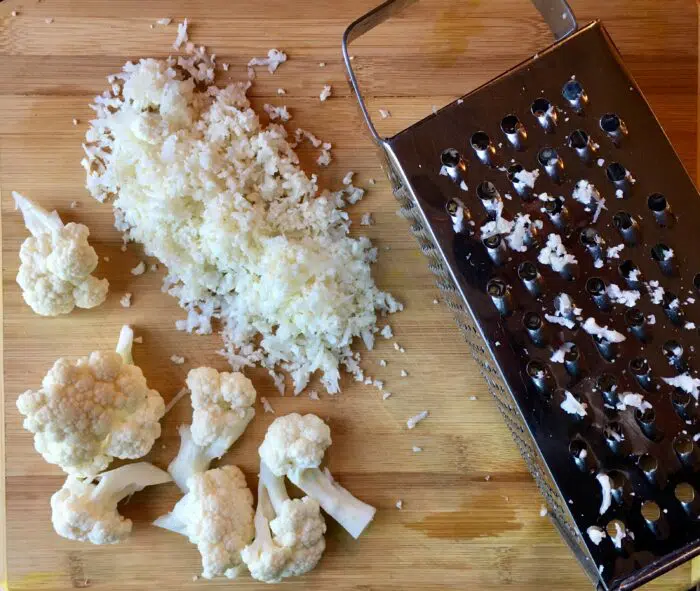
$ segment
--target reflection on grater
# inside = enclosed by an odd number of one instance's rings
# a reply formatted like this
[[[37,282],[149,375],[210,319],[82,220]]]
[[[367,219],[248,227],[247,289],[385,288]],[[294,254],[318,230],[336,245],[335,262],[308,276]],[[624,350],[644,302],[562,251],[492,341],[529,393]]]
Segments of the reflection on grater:
[[[373,138],[378,145],[397,196],[434,274],[510,430],[549,507],[553,522],[599,589],[633,589],[700,553],[700,408],[700,340],[698,335],[700,276],[700,203],[697,191],[600,21],[579,29],[565,0],[532,0],[558,39],[554,45],[391,138],[381,138],[374,129],[358,87],[346,46],[412,1],[390,0],[354,23],[345,32],[343,50],[350,80]]]

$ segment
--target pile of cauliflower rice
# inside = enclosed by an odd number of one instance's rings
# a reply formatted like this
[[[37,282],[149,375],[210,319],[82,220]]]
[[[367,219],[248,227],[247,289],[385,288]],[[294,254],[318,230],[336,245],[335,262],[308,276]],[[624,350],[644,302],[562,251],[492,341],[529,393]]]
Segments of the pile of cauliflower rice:
[[[282,369],[290,372],[296,393],[304,389],[313,373],[320,370],[322,383],[330,394],[339,392],[339,367],[342,362],[359,379],[363,378],[350,344],[358,336],[371,348],[376,330],[377,313],[392,313],[403,308],[391,295],[376,288],[369,267],[378,254],[366,237],[350,238],[344,196],[353,190],[319,194],[315,175],[306,176],[281,124],[261,125],[246,96],[250,81],[219,88],[213,84],[213,59],[196,50],[194,56],[127,63],[120,74],[109,77],[111,87],[94,101],[95,116],[86,135],[84,167],[87,171],[87,188],[96,200],[113,202],[117,227],[127,240],[142,243],[147,254],[158,258],[169,269],[163,288],[178,299],[188,316],[177,327],[202,334],[212,332],[212,319],[219,319],[225,354],[234,369],[258,363],[267,368],[283,391]]]

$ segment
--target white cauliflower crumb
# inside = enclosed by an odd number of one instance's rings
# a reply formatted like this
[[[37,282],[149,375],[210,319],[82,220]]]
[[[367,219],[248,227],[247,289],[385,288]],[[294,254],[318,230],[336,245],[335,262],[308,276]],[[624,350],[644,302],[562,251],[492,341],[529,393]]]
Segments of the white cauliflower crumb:
[[[402,510],[403,506],[403,502],[400,498],[399,500],[397,500],[395,505],[398,510]]]
[[[158,25],[165,26],[169,26],[167,25],[171,24],[172,20],[171,18],[161,18],[156,21],[157,26]]]
[[[647,322],[649,325],[653,325],[656,324],[656,319],[654,314],[651,314],[647,316]]]
[[[694,378],[686,373],[670,378],[662,377],[662,380],[669,385],[680,389],[693,396],[697,400],[699,395],[700,379]]]
[[[80,204],[77,200],[73,200],[72,202],[71,200],[70,207],[72,209],[76,209]]]
[[[543,264],[548,265],[555,271],[560,272],[564,270],[569,265],[577,264],[578,262],[575,256],[567,253],[566,249],[563,244],[561,238],[558,234],[549,233],[545,247],[540,250],[538,257],[538,261]]]
[[[625,245],[623,244],[616,245],[618,246],[609,247],[606,252],[606,257],[609,259],[619,259],[619,253],[624,249]]]
[[[372,217],[372,213],[368,212],[367,212],[362,215],[360,222],[360,226],[370,226],[374,224],[374,221]]]
[[[617,410],[623,411],[630,407],[635,408],[642,412],[653,407],[648,401],[645,401],[643,395],[637,393],[625,392],[619,396],[619,401],[616,406]]]
[[[606,532],[602,528],[595,526],[589,526],[586,531],[589,538],[594,545],[599,545],[602,540],[606,537]]]
[[[603,167],[605,163],[605,160],[603,158],[599,158],[598,160],[597,158],[597,164],[599,167]]]
[[[537,178],[539,177],[540,171],[536,169],[529,171],[524,169],[514,174],[514,178],[517,180],[515,184],[517,189],[524,189],[525,187],[534,188]]]
[[[415,446],[412,447],[412,452],[415,453],[419,453],[423,451],[423,448],[418,446],[413,445]]]
[[[641,295],[638,290],[622,290],[617,284],[611,283],[606,287],[606,292],[608,296],[613,302],[624,305],[631,308],[635,306]]]
[[[390,117],[391,115],[390,111],[386,109],[379,109],[379,113],[381,118],[384,119],[386,119]]]
[[[592,335],[611,343],[619,343],[625,341],[626,337],[617,331],[610,329],[606,326],[602,327],[598,325],[596,321],[593,317],[590,317],[584,322],[583,327],[586,332]]]
[[[559,405],[563,410],[569,414],[576,415],[583,417],[587,414],[586,408],[588,404],[579,402],[568,390],[564,390],[565,397],[564,401]]]
[[[393,332],[390,325],[388,324],[381,329],[380,334],[380,335],[386,339],[391,339],[393,336]],[[398,347],[395,342],[394,347],[398,351]]]
[[[692,322],[689,321],[684,324],[684,328],[687,330],[695,330],[696,328],[696,324],[693,322]]]
[[[655,280],[650,280],[646,285],[649,294],[653,304],[660,304],[662,303],[665,292],[664,288],[660,286],[659,282]]]
[[[400,376],[403,377],[407,377],[409,375],[407,371],[405,369],[401,369],[400,372]]]
[[[407,420],[407,425],[408,429],[412,429],[416,427],[416,425],[425,419],[429,416],[429,411],[425,410],[412,417]]]
[[[342,180],[343,185],[347,186],[352,185],[352,180],[354,175],[354,171],[348,171]]]
[[[579,180],[576,184],[572,194],[572,197],[577,201],[585,205],[592,205],[600,201],[601,197],[599,192],[593,184],[586,180]]]
[[[332,89],[331,85],[324,85],[324,86],[319,96],[320,102],[324,102],[330,97],[332,93]]]
[[[133,342],[139,344],[143,344],[143,336],[137,336],[139,337],[134,337]]]
[[[540,517],[544,517],[547,516],[548,512],[547,508],[543,505],[542,505],[539,512]]]
[[[276,92],[278,96],[281,96],[286,95],[286,90],[282,88],[278,88]]]
[[[273,48],[269,50],[266,58],[253,57],[248,63],[248,68],[252,68],[254,66],[267,66],[269,73],[273,74],[281,64],[287,61],[287,55],[282,51]]]
[[[144,261],[140,261],[135,267],[130,270],[131,274],[135,276],[139,276],[143,274],[145,272],[146,268]]]
[[[54,22],[54,18],[52,17],[48,17],[50,18],[46,18],[45,21],[46,24],[52,24]]]
[[[261,396],[260,399],[261,402],[265,413],[275,414],[275,410],[274,409],[266,397]]]
[[[73,118],[72,120],[72,124],[73,126],[77,126],[79,124],[79,120],[77,118]]]
[[[120,305],[125,308],[129,308],[132,304],[131,299],[132,301],[132,293],[128,292],[126,292],[120,299]]]
[[[308,394],[310,399],[313,400],[317,401],[321,399],[320,398],[318,392],[315,390],[310,390]]]
[[[178,50],[182,45],[187,43],[189,39],[187,30],[188,22],[186,17],[183,22],[178,24],[177,37],[173,44],[174,49]]]
[[[571,329],[575,328],[575,323],[574,321],[564,317],[548,314],[543,315],[547,321],[553,324],[557,324],[565,327]]]
[[[392,393],[387,391],[384,391],[382,397],[383,400],[386,400],[392,396]]]
[[[380,380],[376,379],[373,379],[372,381],[372,385],[381,391],[384,387],[384,382]]]
[[[326,66],[326,63],[324,62],[319,62],[318,66],[322,68]]]
[[[573,343],[564,343],[560,348],[553,352],[550,357],[550,361],[557,363],[564,363],[565,359],[565,355],[572,350],[574,346]]]
[[[610,478],[607,474],[601,473],[596,474],[596,478],[599,483],[601,487],[602,498],[600,507],[599,514],[603,514],[609,509],[611,505],[612,495],[611,496],[612,488],[612,484]]]
[[[621,199],[625,198],[624,197],[624,193],[622,189],[617,189],[615,192],[615,194],[616,198]]]
[[[279,120],[283,122],[287,122],[292,118],[286,106],[282,106],[278,107],[267,103],[263,105],[263,110],[269,115],[270,121],[274,121]]]
[[[380,359],[379,361],[379,365],[383,367],[386,367],[387,365],[387,361],[384,359]]]
[[[178,365],[182,365],[185,363],[185,359],[183,356],[179,356],[179,355],[174,354],[170,356],[170,360],[173,364]]]

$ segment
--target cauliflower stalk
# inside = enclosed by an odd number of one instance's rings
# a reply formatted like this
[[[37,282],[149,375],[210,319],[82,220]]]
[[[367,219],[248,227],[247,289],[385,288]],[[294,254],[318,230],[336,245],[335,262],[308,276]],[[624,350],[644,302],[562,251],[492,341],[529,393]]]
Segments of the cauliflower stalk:
[[[210,367],[201,367],[189,371],[186,383],[191,393],[191,400],[194,411],[191,427],[180,426],[181,445],[177,456],[171,463],[168,469],[177,484],[183,492],[187,492],[187,482],[194,473],[206,471],[213,459],[221,457],[243,433],[255,414],[254,405],[256,398],[256,392],[251,381],[239,372],[234,373],[220,372]]]
[[[255,541],[243,549],[241,555],[253,578],[267,583],[276,583],[287,577],[302,575],[315,567],[325,550],[325,537],[326,527],[317,501],[309,497],[291,500],[287,493],[283,478],[274,475],[265,464],[261,461],[258,494],[258,504],[254,518],[255,532]]]
[[[16,279],[22,290],[23,298],[36,314],[44,316],[56,316],[70,313],[76,306],[80,308],[94,308],[105,301],[109,285],[107,279],[98,279],[91,274],[98,264],[97,254],[88,242],[89,230],[86,225],[73,223],[64,224],[55,210],[50,213],[32,201],[13,191],[16,206],[22,213],[25,225],[32,235],[23,242],[20,251],[21,264]]]
[[[90,542],[94,544],[113,544],[121,542],[128,538],[132,529],[132,521],[121,516],[117,510],[117,504],[126,497],[146,487],[171,481],[169,474],[147,462],[140,462],[123,466],[114,470],[100,474],[98,485],[92,484],[91,479],[83,479],[74,475],[69,475],[62,488],[51,496],[52,522],[56,533],[67,539]]]
[[[227,465],[222,467],[195,474],[187,481],[189,492],[176,504],[171,512],[158,518],[154,525],[188,537],[191,543],[196,544],[202,557],[203,577],[209,579],[220,576],[234,579],[245,570],[240,553],[243,548],[252,541],[254,535],[253,516],[253,495],[247,487],[244,475],[237,466]]]
[[[78,476],[93,476],[105,469],[114,458],[137,459],[146,455],[161,432],[159,421],[165,410],[164,401],[158,392],[149,388],[141,370],[132,360],[133,329],[125,325],[121,331],[116,352],[92,352],[89,356],[74,360],[63,358],[57,360],[44,378],[40,389],[26,391],[17,398],[17,406],[24,419],[23,427],[33,433],[35,447],[47,462],[59,465],[65,472]]]
[[[328,470],[323,471],[319,470],[326,448],[332,443],[329,428],[319,417],[312,414],[302,415],[294,413],[278,418],[270,425],[259,451],[261,461],[268,466],[272,474],[279,477],[286,476],[307,495],[318,502],[322,508],[355,538],[359,537],[372,520],[376,512],[375,508],[359,500],[348,491],[335,482]]]

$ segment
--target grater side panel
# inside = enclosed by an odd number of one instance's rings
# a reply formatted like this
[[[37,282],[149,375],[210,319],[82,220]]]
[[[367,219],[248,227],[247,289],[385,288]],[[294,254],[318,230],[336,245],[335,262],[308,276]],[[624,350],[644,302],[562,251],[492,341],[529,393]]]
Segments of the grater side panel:
[[[700,492],[700,466],[683,464],[674,447],[678,438],[700,439],[700,410],[695,399],[686,404],[691,416],[683,417],[672,402],[676,392],[659,378],[677,374],[662,353],[662,343],[675,338],[689,354],[692,375],[697,377],[700,337],[694,323],[700,324],[700,304],[694,306],[700,283],[693,275],[700,270],[699,200],[694,185],[600,23],[595,23],[384,142],[394,183],[400,170],[405,213],[416,218],[412,229],[429,258],[448,305],[458,311],[457,318],[483,374],[541,489],[555,491],[554,513],[564,505],[558,524],[570,529],[588,573],[587,554],[593,559],[603,589],[632,589],[700,551],[700,520],[678,501],[675,486],[687,483]],[[657,281],[671,294],[677,294],[690,326],[677,325],[640,283],[638,310],[648,320],[649,338],[640,341],[629,331],[623,304],[600,311],[583,286],[594,275],[626,288],[620,263],[626,258],[634,261],[644,281]],[[538,254],[548,233],[559,233],[537,200],[521,201],[505,173],[512,160],[541,173],[534,191],[564,197],[571,219],[562,235],[567,251],[577,256],[576,276],[570,281],[538,262]],[[491,181],[507,199],[502,201],[508,220],[523,212],[544,223],[540,236],[526,253],[508,251],[504,260],[496,264],[478,238],[479,228],[492,218],[474,193],[480,181]],[[593,226],[610,247],[624,243],[611,218],[620,210],[630,214],[639,228],[639,241],[624,245],[621,260],[607,259],[599,268],[578,238],[584,226]],[[535,345],[522,326],[526,313],[553,313],[553,295],[567,292],[582,311],[573,329],[547,325],[547,346]],[[606,406],[595,382],[603,372],[615,373],[621,391],[642,392],[653,405],[655,434],[648,435],[632,410]],[[580,328],[588,316],[627,335],[609,360],[602,356],[594,340]],[[595,473],[619,474],[629,487],[622,500],[600,515],[601,491]],[[600,218],[592,222],[592,212],[572,199],[574,183],[585,178],[599,187],[607,208],[599,211]],[[584,534],[588,526],[608,527],[615,518],[631,532],[621,551],[614,548],[609,538],[597,546]],[[575,379],[548,358],[564,342],[574,343],[581,352],[583,372]],[[525,369],[531,359],[549,365],[559,399],[543,397]],[[498,123],[513,112],[527,125],[528,143],[519,151],[509,145]],[[514,270],[522,261],[534,262],[544,278],[544,292],[535,299],[523,286]],[[440,154],[452,147],[464,157],[464,187],[440,173]],[[485,289],[492,278],[502,277],[513,298],[510,313],[502,318]],[[579,113],[565,103],[561,87],[575,75],[591,99]],[[583,163],[567,142],[570,133],[585,128],[595,146],[596,158]],[[534,100],[547,97],[560,117],[552,130],[542,128],[529,109]],[[476,237],[466,230],[456,233],[446,203],[459,198],[471,216]],[[563,157],[562,179],[550,178],[537,159],[539,148],[552,147]],[[630,129],[620,142],[611,140],[598,124],[605,113],[618,113]],[[470,145],[470,136],[479,130],[493,138],[493,166],[484,165]],[[587,419],[575,421],[558,407],[565,389],[588,404]],[[672,225],[658,222],[646,199],[656,192],[665,194],[673,209]],[[654,389],[642,391],[627,364],[640,357],[653,369]],[[649,482],[638,464],[645,455],[655,458],[669,477],[662,485]],[[654,532],[641,513],[642,503],[656,503],[671,534]],[[661,242],[672,247],[676,271],[666,273],[649,252]],[[575,465],[568,444],[584,442],[592,467],[582,470]],[[623,162],[630,174],[622,179],[628,186],[618,196],[610,164]],[[612,449],[604,437],[615,424],[622,431],[622,451]]]
[[[394,194],[401,207],[398,213],[410,222],[410,231],[429,263],[429,268],[436,278],[435,282],[442,295],[442,300],[452,312],[455,320],[470,350],[470,354],[477,364],[480,372],[517,447],[547,504],[549,514],[560,534],[577,558],[592,581],[598,580],[598,573],[564,500],[555,483],[520,411],[505,382],[495,359],[488,349],[473,316],[463,302],[462,295],[450,274],[442,254],[426,227],[427,224],[413,198],[398,180],[400,173],[392,168],[390,176],[394,184]]]

